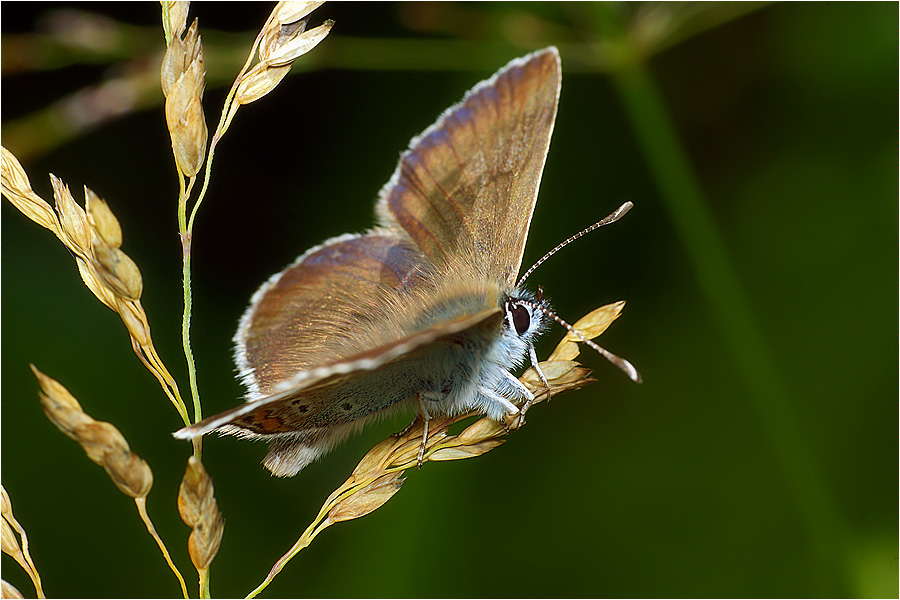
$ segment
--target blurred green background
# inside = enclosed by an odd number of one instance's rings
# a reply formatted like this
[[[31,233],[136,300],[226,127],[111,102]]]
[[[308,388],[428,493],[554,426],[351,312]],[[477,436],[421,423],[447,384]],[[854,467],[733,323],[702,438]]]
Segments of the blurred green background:
[[[514,57],[553,43],[560,47],[564,74],[559,114],[524,261],[528,265],[561,240],[631,199],[636,207],[624,220],[567,248],[534,274],[561,316],[572,321],[605,302],[626,299],[626,311],[600,341],[638,366],[646,382],[638,387],[596,355],[582,355],[599,382],[536,408],[503,446],[476,460],[425,465],[385,507],[362,519],[328,529],[281,573],[264,597],[897,597],[897,495],[897,4],[887,3],[683,4],[453,3],[333,3],[315,11],[311,24],[335,18],[333,33],[269,97],[240,110],[216,157],[213,180],[194,232],[194,342],[205,415],[235,406],[242,391],[233,378],[230,339],[247,300],[259,284],[310,246],[334,235],[370,226],[373,200],[409,141],[469,88]],[[2,477],[49,596],[175,596],[179,590],[128,498],[41,414],[29,361],[67,386],[94,418],[113,422],[156,474],[149,512],[196,593],[175,497],[189,451],[169,435],[180,423],[156,383],[131,352],[122,323],[86,291],[60,242],[2,202]],[[163,44],[157,3],[6,3],[2,4],[3,144],[21,157],[38,194],[50,199],[48,171],[64,178],[80,201],[82,183],[106,198],[124,226],[124,249],[140,265],[157,348],[187,393],[180,347],[180,252],[175,215],[177,187],[155,75]],[[226,523],[225,538],[211,575],[214,596],[242,596],[257,585],[371,446],[407,423],[405,418],[369,429],[293,479],[275,480],[259,464],[265,448],[234,439],[208,439],[203,452]],[[212,128],[228,86],[270,8],[268,4],[197,3],[210,79],[204,102]],[[104,83],[121,92],[115,118],[63,137],[57,102]],[[30,595],[32,585],[6,555],[2,577]],[[557,327],[545,336],[538,351],[545,356],[563,334]]]

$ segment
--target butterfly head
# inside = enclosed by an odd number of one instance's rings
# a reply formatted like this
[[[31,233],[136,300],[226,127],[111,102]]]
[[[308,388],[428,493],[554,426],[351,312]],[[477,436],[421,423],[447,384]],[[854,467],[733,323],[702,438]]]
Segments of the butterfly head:
[[[627,201],[611,214],[563,241],[538,260],[522,275],[517,284],[516,291],[509,295],[505,303],[506,320],[513,331],[525,340],[528,350],[533,346],[532,339],[543,330],[548,320],[553,320],[616,366],[635,382],[639,383],[643,380],[631,363],[599,346],[553,312],[548,303],[543,297],[540,287],[536,298],[522,288],[523,283],[533,273],[535,269],[560,250],[581,237],[601,227],[615,222],[627,213],[634,205]]]
[[[546,299],[536,298],[527,290],[516,289],[503,300],[504,320],[504,327],[512,334],[523,340],[526,344],[531,345],[536,337],[546,328],[547,322],[546,313],[550,310],[549,303]]]

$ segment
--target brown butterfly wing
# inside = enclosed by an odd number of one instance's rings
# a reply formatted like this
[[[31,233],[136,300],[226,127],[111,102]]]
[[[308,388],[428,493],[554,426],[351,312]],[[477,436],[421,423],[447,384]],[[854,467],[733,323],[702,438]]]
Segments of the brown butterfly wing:
[[[227,432],[248,437],[262,437],[341,426],[384,409],[397,402],[408,399],[418,390],[412,374],[416,365],[433,345],[467,337],[492,336],[503,318],[501,308],[492,308],[473,315],[465,315],[443,322],[379,347],[295,374],[274,387],[271,394],[208,418],[176,432],[176,437],[189,438],[205,434],[223,427],[229,427]],[[354,384],[370,373],[373,380],[362,384],[370,387],[370,397],[362,404],[350,394],[344,394],[341,390]],[[393,398],[377,389],[380,384],[374,380],[385,380],[387,389],[410,391],[407,396]],[[345,397],[345,406],[323,406],[320,400],[334,394]],[[407,375],[408,382],[391,381],[394,374]]]
[[[501,309],[496,307],[471,315],[461,315],[377,348],[299,373],[278,385],[273,395],[255,400],[177,431],[174,436],[184,439],[192,438],[215,430],[242,437],[270,441],[270,447],[263,464],[277,476],[292,476],[374,418],[394,408],[406,407],[419,391],[416,375],[423,362],[445,352],[447,344],[461,346],[473,338],[489,338],[495,334],[503,318]]]
[[[346,358],[398,340],[407,333],[387,324],[373,323],[383,312],[382,302],[387,295],[415,291],[424,282],[423,257],[402,234],[375,231],[361,236],[341,236],[308,251],[291,266],[273,277],[254,296],[235,337],[237,363],[251,400],[274,393],[276,386],[299,372],[334,363]]]
[[[561,78],[561,68],[557,49],[551,47],[513,61],[491,78],[472,89],[461,102],[447,110],[436,123],[411,142],[409,150],[404,153],[392,178],[381,193],[376,210],[383,225],[402,228],[438,267],[463,257],[472,267],[474,272],[490,280],[513,285],[519,269],[556,114]]]

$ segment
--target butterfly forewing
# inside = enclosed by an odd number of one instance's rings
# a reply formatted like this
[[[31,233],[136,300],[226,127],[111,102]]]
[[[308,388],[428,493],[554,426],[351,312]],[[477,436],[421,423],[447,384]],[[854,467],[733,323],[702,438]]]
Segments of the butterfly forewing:
[[[375,232],[360,236],[342,236],[311,250],[261,288],[246,312],[236,336],[239,367],[253,398],[272,393],[276,385],[302,371],[332,363],[402,337],[403,332],[391,332],[379,324],[367,325],[380,311],[380,305],[386,294],[410,291],[422,282],[422,257],[403,236]],[[374,335],[360,335],[361,330]]]
[[[519,269],[556,114],[561,79],[559,57],[555,48],[549,48],[512,62],[490,79],[473,88],[458,105],[451,108],[431,127],[412,141],[409,150],[404,153],[392,178],[382,191],[377,210],[382,223],[388,226],[399,225],[438,267],[461,257],[471,263],[474,272],[499,284],[513,285]]]

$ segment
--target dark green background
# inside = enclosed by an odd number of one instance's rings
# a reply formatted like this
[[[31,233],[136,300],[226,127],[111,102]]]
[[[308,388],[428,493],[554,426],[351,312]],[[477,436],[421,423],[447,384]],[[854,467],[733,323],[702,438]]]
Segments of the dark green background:
[[[504,446],[479,459],[429,465],[410,474],[400,493],[373,515],[328,529],[284,570],[265,596],[463,597],[712,597],[897,596],[897,6],[893,3],[793,3],[765,6],[691,34],[647,60],[733,268],[786,399],[752,393],[753,345],[728,333],[709,298],[728,282],[698,279],[697,263],[686,249],[694,234],[678,226],[631,119],[644,108],[627,109],[610,73],[591,67],[589,42],[609,36],[609,22],[633,22],[645,7],[507,3],[418,5],[335,3],[314,13],[314,24],[329,16],[338,22],[330,37],[269,97],[241,110],[217,154],[212,185],[194,233],[194,346],[206,415],[235,405],[241,392],[233,377],[229,340],[247,300],[261,282],[315,242],[370,226],[373,201],[408,141],[472,86],[514,57],[555,42],[561,49],[564,77],[557,123],[524,262],[528,265],[554,244],[630,199],[636,207],[624,220],[567,248],[532,276],[570,321],[607,302],[628,300],[624,314],[602,338],[603,345],[635,362],[646,382],[637,387],[597,356],[584,355],[599,383],[539,406]],[[65,384],[95,418],[113,422],[156,473],[148,509],[195,591],[175,496],[188,451],[169,435],[180,423],[156,384],[130,351],[122,323],[83,288],[70,256],[56,239],[2,202],[2,477],[50,596],[174,596],[179,589],[126,496],[41,414],[29,361]],[[161,105],[109,123],[24,163],[37,192],[49,199],[48,171],[61,176],[76,194],[85,183],[109,201],[125,231],[124,249],[141,267],[156,346],[187,393],[180,347],[180,260],[175,217],[177,189]],[[242,596],[259,583],[369,447],[406,423],[403,419],[371,428],[292,480],[272,479],[259,464],[265,448],[233,439],[208,439],[204,455],[226,523],[224,542],[211,574],[214,596]],[[109,75],[109,65],[81,63],[11,74],[8,37],[4,37],[3,126]],[[238,56],[246,52],[269,6],[201,3],[192,8],[207,36],[207,63],[221,69],[227,55],[213,51],[214,29],[231,31]],[[3,35],[38,30],[41,16],[62,5],[2,3]],[[158,3],[78,5],[139,26],[158,27]],[[225,90],[211,83],[205,97],[208,123],[215,124]],[[2,576],[29,594],[32,588],[17,566],[4,556]],[[544,355],[563,334],[557,327],[541,342]],[[674,3],[657,9],[677,17],[690,7]],[[434,41],[412,52],[400,40]],[[713,16],[733,5],[700,7]]]

